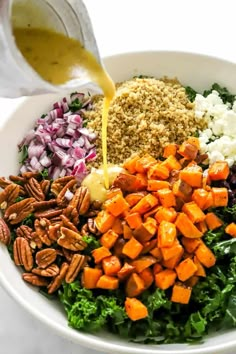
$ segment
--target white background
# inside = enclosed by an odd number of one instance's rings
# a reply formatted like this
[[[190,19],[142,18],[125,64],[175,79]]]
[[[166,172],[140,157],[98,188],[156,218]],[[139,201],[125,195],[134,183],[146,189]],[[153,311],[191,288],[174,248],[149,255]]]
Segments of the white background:
[[[126,51],[139,50],[179,50],[197,52],[221,57],[236,62],[236,23],[235,14],[236,6],[234,0],[129,0],[84,0],[91,17],[101,56],[105,56]],[[86,349],[60,338],[30,316],[0,288],[0,354],[46,354],[50,353],[61,354],[98,354],[98,352]],[[17,100],[0,99],[0,121],[2,122],[17,104]]]

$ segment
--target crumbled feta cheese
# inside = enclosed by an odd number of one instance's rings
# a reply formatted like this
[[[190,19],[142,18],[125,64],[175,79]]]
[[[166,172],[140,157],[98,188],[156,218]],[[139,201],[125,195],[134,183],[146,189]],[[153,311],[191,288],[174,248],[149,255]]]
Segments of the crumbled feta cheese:
[[[228,103],[224,104],[217,91],[213,91],[207,97],[197,94],[195,100],[195,115],[198,117],[204,117],[208,123],[208,127],[204,131],[200,132],[199,139],[202,153],[208,153],[210,164],[218,160],[226,160],[230,166],[236,161],[236,100],[232,106]]]

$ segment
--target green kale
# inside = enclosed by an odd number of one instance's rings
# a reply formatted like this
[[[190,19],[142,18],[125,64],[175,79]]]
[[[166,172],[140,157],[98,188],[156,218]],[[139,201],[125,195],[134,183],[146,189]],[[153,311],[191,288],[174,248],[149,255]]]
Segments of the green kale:
[[[82,288],[81,287],[78,281],[70,284],[63,283],[63,291],[59,291],[59,297],[68,315],[68,322],[71,327],[82,330],[92,332],[101,330],[111,319],[114,325],[118,324],[121,325],[127,317],[124,308],[119,304],[119,300],[116,296],[98,295],[99,296],[94,295],[92,291]]]
[[[25,199],[24,197],[20,196],[15,199],[15,203],[19,202]]]
[[[43,171],[40,172],[40,174],[43,180],[44,179],[48,179],[48,174],[49,176],[48,169],[46,168],[44,168]]]
[[[194,101],[197,94],[197,93],[194,89],[189,86],[186,86],[185,89],[188,99],[192,102]]]
[[[210,89],[203,92],[203,96],[207,96],[214,90],[218,92],[220,97],[224,103],[230,103],[232,105],[235,100],[236,96],[235,95],[230,93],[226,87],[223,87],[216,83],[214,83]]]
[[[27,145],[23,145],[21,149],[19,150],[20,154],[20,159],[19,163],[22,164],[24,164],[25,161],[28,157],[28,147]]]
[[[95,236],[91,235],[86,235],[82,237],[83,241],[87,243],[87,246],[85,250],[84,251],[85,254],[90,255],[93,250],[100,247],[101,245],[99,241]]]
[[[26,225],[30,227],[33,227],[34,225],[34,223],[35,217],[33,213],[29,214],[21,223],[21,225]]]
[[[77,98],[70,103],[72,104],[69,104],[69,109],[73,112],[79,111],[82,107],[83,104],[82,103],[79,99],[80,98]]]

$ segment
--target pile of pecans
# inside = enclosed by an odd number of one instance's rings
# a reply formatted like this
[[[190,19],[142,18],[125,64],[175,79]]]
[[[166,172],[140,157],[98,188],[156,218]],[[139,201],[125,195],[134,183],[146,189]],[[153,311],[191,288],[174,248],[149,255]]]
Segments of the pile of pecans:
[[[88,189],[82,186],[78,186],[76,178],[72,176],[61,177],[53,181],[42,178],[41,173],[27,172],[21,175],[4,178],[0,178],[0,186],[3,190],[0,194],[0,208],[3,216],[0,220],[0,241],[8,246],[12,243],[14,263],[18,266],[22,266],[25,271],[22,275],[23,279],[32,285],[46,287],[49,294],[55,292],[61,285],[63,281],[70,283],[74,281],[80,272],[86,265],[89,257],[81,253],[87,246],[83,236],[98,233],[93,219],[100,209],[101,204],[97,202],[91,203]],[[30,217],[32,221],[31,226],[26,224]]]

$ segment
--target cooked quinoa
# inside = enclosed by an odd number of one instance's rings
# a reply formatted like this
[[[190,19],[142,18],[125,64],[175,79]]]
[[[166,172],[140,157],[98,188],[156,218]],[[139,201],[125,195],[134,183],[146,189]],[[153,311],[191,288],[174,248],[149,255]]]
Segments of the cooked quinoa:
[[[148,78],[134,78],[117,85],[116,95],[112,102],[109,112],[107,137],[108,155],[108,162],[114,164],[122,163],[125,159],[136,153],[142,154],[149,153],[156,157],[160,156],[163,150],[163,147],[172,142],[179,143],[183,142],[186,138],[194,134],[198,129],[202,129],[205,124],[204,120],[195,117],[194,108],[194,104],[190,102],[186,95],[184,87],[176,80]],[[85,116],[88,120],[88,128],[90,128],[98,133],[96,167],[102,163],[102,145],[101,141],[102,109],[103,96],[95,96],[93,103],[93,107],[91,111],[85,112]]]

